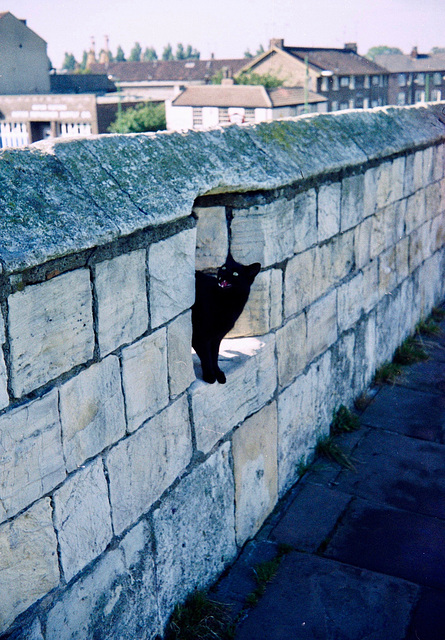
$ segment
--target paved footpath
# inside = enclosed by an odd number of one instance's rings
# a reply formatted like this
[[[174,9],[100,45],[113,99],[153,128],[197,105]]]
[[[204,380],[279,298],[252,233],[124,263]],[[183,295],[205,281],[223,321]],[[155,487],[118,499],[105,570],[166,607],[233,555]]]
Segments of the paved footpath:
[[[442,334],[436,339],[427,338],[431,351],[429,361],[409,366],[395,385],[382,387],[360,418],[361,429],[338,439],[343,449],[349,452],[357,471],[352,471],[324,461],[314,465],[278,507],[254,540],[248,543],[239,559],[218,586],[217,599],[229,604],[233,616],[241,613],[234,640],[445,640],[445,322],[441,322]],[[285,548],[287,552],[283,555],[276,574],[255,606],[243,610],[246,596],[255,589],[254,567],[274,557]]]

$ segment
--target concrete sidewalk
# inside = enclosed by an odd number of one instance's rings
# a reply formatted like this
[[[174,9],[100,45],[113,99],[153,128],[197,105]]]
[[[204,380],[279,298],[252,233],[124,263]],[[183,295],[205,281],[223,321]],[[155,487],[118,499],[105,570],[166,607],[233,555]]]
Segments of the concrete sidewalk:
[[[361,429],[339,438],[340,446],[349,453],[356,471],[345,469],[320,459],[282,502],[255,539],[248,543],[239,559],[217,586],[215,598],[230,605],[231,616],[239,616],[235,640],[365,640],[445,640],[445,321],[440,337],[424,339],[431,354],[428,361],[409,366],[394,386],[383,386],[360,417]],[[278,570],[255,605],[245,608],[246,597],[256,589],[255,572],[259,565],[281,554]]]

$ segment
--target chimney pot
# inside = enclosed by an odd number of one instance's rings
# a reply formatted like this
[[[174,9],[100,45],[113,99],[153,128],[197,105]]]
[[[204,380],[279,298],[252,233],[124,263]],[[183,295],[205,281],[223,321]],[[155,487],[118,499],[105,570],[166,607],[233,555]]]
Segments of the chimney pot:
[[[417,46],[414,46],[411,52],[410,57],[415,59],[418,58],[418,50]]]

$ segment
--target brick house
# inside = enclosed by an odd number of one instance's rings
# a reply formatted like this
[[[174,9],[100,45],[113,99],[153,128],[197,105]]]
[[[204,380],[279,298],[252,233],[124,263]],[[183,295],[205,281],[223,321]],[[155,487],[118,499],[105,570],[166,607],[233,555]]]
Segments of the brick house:
[[[136,98],[148,100],[164,100],[173,99],[183,87],[211,84],[212,77],[226,69],[229,75],[234,75],[246,64],[246,59],[227,59],[217,60],[213,58],[209,60],[198,60],[194,59],[184,60],[133,62],[113,62],[106,64],[94,63],[89,66],[92,73],[106,73],[113,81],[123,95],[130,95]]]
[[[388,96],[390,104],[406,105],[415,104],[420,102],[437,101],[445,98],[445,55],[420,54],[415,46],[410,55],[400,54],[377,55],[375,59],[378,64],[389,72],[389,79]]]
[[[357,44],[347,43],[343,49],[291,47],[285,46],[283,39],[271,39],[269,50],[245,64],[241,71],[275,75],[283,80],[285,86],[305,86],[326,98],[328,111],[333,111],[350,108],[368,108],[388,104],[388,71],[380,66],[357,53]]]
[[[50,64],[47,54],[47,43],[26,25],[26,20],[19,19],[9,12],[0,12],[0,94],[47,93],[50,89],[49,70]]]

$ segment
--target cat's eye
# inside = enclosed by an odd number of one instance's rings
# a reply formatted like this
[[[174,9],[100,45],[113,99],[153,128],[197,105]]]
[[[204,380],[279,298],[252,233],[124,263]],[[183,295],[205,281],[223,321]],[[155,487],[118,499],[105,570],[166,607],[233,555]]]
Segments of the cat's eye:
[[[222,265],[221,270],[226,270],[226,268],[227,267],[223,266]]]
[[[233,276],[238,276],[239,275],[238,272],[234,271],[233,274]]]

